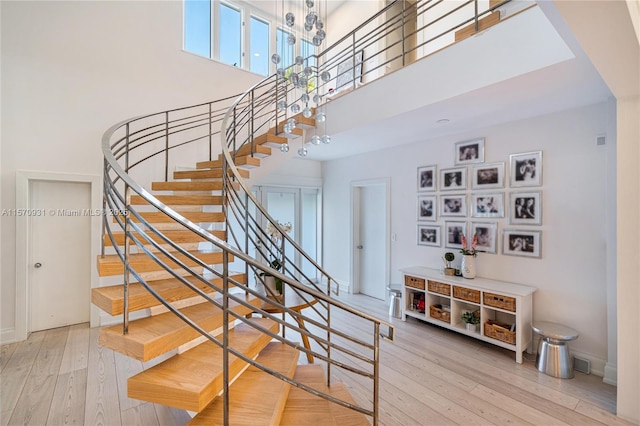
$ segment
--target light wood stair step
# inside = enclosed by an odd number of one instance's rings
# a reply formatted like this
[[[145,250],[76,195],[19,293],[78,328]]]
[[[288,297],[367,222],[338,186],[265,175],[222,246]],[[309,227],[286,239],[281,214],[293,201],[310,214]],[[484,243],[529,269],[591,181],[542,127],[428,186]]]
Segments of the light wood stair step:
[[[193,170],[175,171],[173,175],[174,179],[218,179],[222,178],[223,173],[221,169],[206,169],[204,170]],[[239,169],[238,171],[241,177],[248,179],[250,175],[249,171],[244,169]],[[231,169],[227,174],[232,175]]]
[[[193,223],[217,223],[224,222],[225,217],[222,212],[211,212],[191,211],[179,212],[179,214]],[[150,223],[168,223],[175,222],[171,217],[161,212],[138,212],[139,215],[145,220]],[[130,214],[131,219],[135,222],[140,222],[136,215]],[[116,217],[114,217],[112,221],[117,222]]]
[[[152,190],[157,191],[218,191],[222,189],[222,181],[196,181],[192,182],[186,181],[174,181],[164,182],[152,182]]]
[[[157,315],[143,318],[129,322],[128,334],[123,335],[122,324],[101,328],[99,334],[99,345],[106,347],[141,361],[147,361],[176,348],[200,336],[200,334],[172,312],[168,312]],[[181,312],[205,330],[213,331],[221,327],[223,323],[223,312],[208,301],[180,309]],[[230,300],[229,305],[230,309],[241,315],[247,315],[253,310]],[[260,299],[247,296],[245,300],[253,306],[260,306]]]
[[[252,425],[258,426],[275,425],[279,424],[289,392],[290,385],[270,375],[255,367],[251,366],[229,387],[229,402],[230,424],[247,426]],[[262,364],[291,378],[295,373],[299,352],[290,346],[277,342],[271,342],[258,356],[257,361]],[[187,425],[223,425],[223,404],[222,397],[219,397],[192,419]]]
[[[106,255],[104,256],[98,256],[98,268],[99,276],[110,276],[123,274],[124,268],[122,261],[118,255]],[[144,272],[161,271],[165,269],[144,253],[132,254],[129,257],[129,262],[132,268],[138,272]],[[189,252],[207,265],[218,264],[222,263],[223,257],[221,251],[203,250],[193,250]],[[157,257],[171,268],[179,268],[181,267],[171,260],[166,255],[156,254]],[[197,266],[196,262],[186,257],[186,255],[177,253],[173,255],[188,266]],[[229,255],[231,263],[233,256]]]
[[[223,390],[223,356],[222,349],[210,340],[165,361],[128,379],[128,397],[182,409],[200,412]],[[229,332],[229,346],[254,359],[272,339],[267,335],[246,324],[239,324]],[[248,364],[230,353],[229,360],[229,376],[232,381]],[[279,329],[278,323],[269,319],[257,318],[250,321],[277,334]]]
[[[222,196],[204,195],[155,195],[156,198],[164,204],[169,206],[180,205],[221,205],[222,201]],[[134,205],[149,205],[148,201],[138,195],[133,195],[131,198],[130,203]]]
[[[277,129],[274,127],[269,129],[268,134],[270,134],[284,137],[288,139],[295,139],[303,135],[303,130],[299,127],[294,128],[291,133],[284,133],[284,127],[285,121],[278,124]]]
[[[299,388],[292,387],[290,392],[280,425],[285,426],[309,425],[320,426],[353,425],[369,425],[367,416],[336,404]],[[293,379],[322,392],[326,393],[351,403],[355,403],[343,383],[333,382],[329,389],[326,385],[325,373],[322,365],[299,365]]]
[[[93,288],[91,294],[91,302],[104,311],[113,316],[122,314],[124,305],[123,284]],[[170,302],[186,299],[198,295],[181,281],[175,278],[171,278],[148,282],[149,286],[153,288],[162,298]],[[161,304],[141,283],[130,283],[128,289],[129,311],[135,311],[161,305]],[[185,277],[188,282],[192,283],[195,287],[209,294],[215,291],[205,282],[198,278],[193,276]],[[231,276],[234,281],[246,284],[246,274],[236,274]],[[207,281],[221,288],[223,284],[221,278],[212,278]]]
[[[263,144],[254,143],[253,151],[253,156],[256,158],[264,158],[270,156],[272,153],[272,148]],[[251,155],[251,144],[245,144],[234,153],[230,155],[243,156]],[[269,137],[274,138],[280,138],[280,137],[273,135],[269,135]],[[222,154],[219,154],[218,159],[221,160],[222,158]],[[282,138],[286,141],[281,143],[285,143],[288,141],[286,138]]]
[[[260,166],[260,158],[253,157],[246,155],[241,156],[234,157],[234,163],[237,167],[242,168],[252,168]],[[218,160],[198,162],[196,165],[196,169],[214,169],[222,167],[222,160],[218,158]]]
[[[188,243],[195,243],[208,241],[206,239],[189,230],[166,230],[160,232],[172,241],[179,244]],[[142,242],[147,242],[149,238],[160,244],[166,244],[166,241],[156,234],[148,230],[146,237],[141,235],[138,233],[134,233],[137,238]],[[114,232],[112,234],[117,245],[124,245],[124,232]],[[222,230],[209,230],[208,232],[220,239],[226,241],[226,231]],[[105,237],[105,245],[108,246],[114,245],[107,234]]]

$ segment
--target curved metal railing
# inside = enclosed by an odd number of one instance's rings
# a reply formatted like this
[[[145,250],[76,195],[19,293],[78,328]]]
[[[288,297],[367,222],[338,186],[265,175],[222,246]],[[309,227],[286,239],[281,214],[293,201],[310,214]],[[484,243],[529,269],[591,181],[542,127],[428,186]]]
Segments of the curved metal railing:
[[[257,200],[235,164],[239,150],[248,145],[249,155],[254,155],[256,138],[265,133],[283,134],[282,125],[289,117],[280,102],[296,99],[295,86],[285,77],[274,75],[258,83],[241,95],[202,104],[139,117],[116,124],[105,133],[102,143],[104,158],[104,209],[113,213],[104,220],[103,256],[108,249],[114,251],[124,264],[124,300],[123,333],[128,331],[129,315],[127,296],[129,283],[137,281],[147,288],[165,307],[224,350],[224,416],[228,423],[229,355],[233,355],[278,378],[334,402],[372,417],[373,424],[378,423],[378,396],[380,336],[393,340],[393,328],[390,324],[354,309],[333,298],[331,292],[338,292],[338,283],[286,233]],[[426,0],[412,4],[398,0],[389,5],[314,58],[319,67],[313,67],[313,83],[306,87],[327,99],[337,92],[374,80],[398,65],[405,66],[430,53],[434,43],[471,24],[477,29],[481,18],[501,5],[494,5],[479,13],[478,0],[471,0],[434,15],[434,10],[445,5],[444,1]],[[295,381],[247,357],[229,343],[229,331],[234,322],[242,322],[327,365],[329,380],[333,368],[342,377],[353,375],[369,383],[371,393],[370,404],[365,406],[341,400],[323,391]],[[187,219],[188,213],[164,204],[146,188],[153,189],[152,176],[165,181],[170,179],[169,171],[199,159],[213,159],[221,150],[220,181],[212,182],[206,191],[216,188],[221,194],[220,206],[209,208],[222,214],[223,222],[201,226]],[[140,254],[149,258],[165,272],[224,312],[223,332],[216,336],[203,329],[171,302],[162,298],[149,283],[154,278],[131,263],[132,254]],[[198,237],[197,248],[220,253],[221,261],[213,266],[191,245],[172,240],[170,234],[177,230],[187,231]],[[286,293],[295,294],[308,309],[291,309],[266,285],[265,276],[271,276],[282,282]],[[283,332],[274,333],[235,312],[231,305],[244,307],[278,323]],[[460,13],[464,15],[445,31],[429,32],[442,21]],[[342,326],[345,320],[367,331],[364,338],[349,335]],[[166,216],[165,224],[158,224],[146,219],[151,212]],[[215,299],[193,282],[208,285],[223,297]],[[212,284],[210,277],[219,277],[222,285]],[[310,345],[301,345],[296,338],[310,341]],[[143,202],[132,203],[132,196],[138,196]],[[464,9],[473,8],[470,18]],[[326,101],[316,106],[326,109]],[[343,321],[331,322],[337,315]],[[331,77],[322,79],[325,70]]]

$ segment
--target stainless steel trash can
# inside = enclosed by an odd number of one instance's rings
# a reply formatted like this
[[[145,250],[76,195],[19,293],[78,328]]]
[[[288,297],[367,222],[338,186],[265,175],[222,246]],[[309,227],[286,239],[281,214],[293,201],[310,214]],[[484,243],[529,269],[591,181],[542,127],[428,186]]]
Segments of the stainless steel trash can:
[[[390,296],[389,316],[396,318],[402,318],[402,294],[401,289],[389,286],[388,288]]]

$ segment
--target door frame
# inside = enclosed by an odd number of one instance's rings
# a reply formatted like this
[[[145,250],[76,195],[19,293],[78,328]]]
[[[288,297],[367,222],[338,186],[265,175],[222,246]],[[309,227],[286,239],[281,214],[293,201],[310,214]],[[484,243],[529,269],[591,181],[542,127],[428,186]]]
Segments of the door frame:
[[[390,281],[390,254],[391,243],[390,239],[391,219],[390,214],[391,210],[390,201],[390,177],[383,178],[369,179],[352,181],[350,193],[351,202],[350,253],[350,282],[348,292],[354,294],[360,292],[360,278],[359,261],[360,257],[358,253],[359,249],[356,248],[356,242],[359,238],[360,222],[360,197],[359,192],[360,188],[370,186],[384,186],[385,223],[383,232],[385,236],[385,252],[384,273],[385,281],[387,285]]]
[[[31,239],[28,216],[16,216],[16,297],[15,320],[15,341],[21,341],[26,339],[30,331],[30,309],[31,305],[30,280],[30,268],[28,264]],[[71,182],[86,183],[90,184],[90,208],[94,211],[102,211],[102,196],[101,177],[97,175],[17,170],[16,175],[16,210],[29,211],[31,202],[30,185],[31,181]],[[91,246],[91,258],[95,260],[100,253],[102,215],[92,215],[90,236]],[[90,326],[95,327],[99,325],[99,311],[91,304]],[[91,268],[90,288],[98,287],[99,283],[97,268]]]

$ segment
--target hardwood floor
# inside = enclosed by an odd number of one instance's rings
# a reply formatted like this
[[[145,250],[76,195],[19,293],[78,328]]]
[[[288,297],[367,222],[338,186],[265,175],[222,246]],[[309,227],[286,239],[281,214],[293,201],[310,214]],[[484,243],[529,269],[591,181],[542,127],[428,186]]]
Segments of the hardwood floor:
[[[473,424],[556,425],[631,425],[615,416],[616,388],[603,383],[600,377],[577,373],[573,380],[558,380],[537,372],[533,363],[534,356],[525,354],[525,362],[517,365],[513,352],[411,319],[406,322],[395,319],[396,343],[382,342],[380,353],[380,425],[469,425]],[[1,404],[0,425],[180,425],[186,424],[190,417],[186,412],[127,398],[126,381],[129,376],[153,364],[139,362],[97,345],[97,329],[89,329],[87,323],[34,333],[25,342],[0,346],[0,388]],[[339,297],[342,301],[373,315],[387,319],[387,304],[365,296],[344,294]],[[360,380],[354,380],[333,367],[332,373],[336,380],[344,381],[351,394],[358,403],[366,403],[370,397],[370,385]],[[357,336],[365,331],[358,322],[344,320],[344,315],[332,313],[332,321]],[[303,355],[299,363],[307,363]]]

